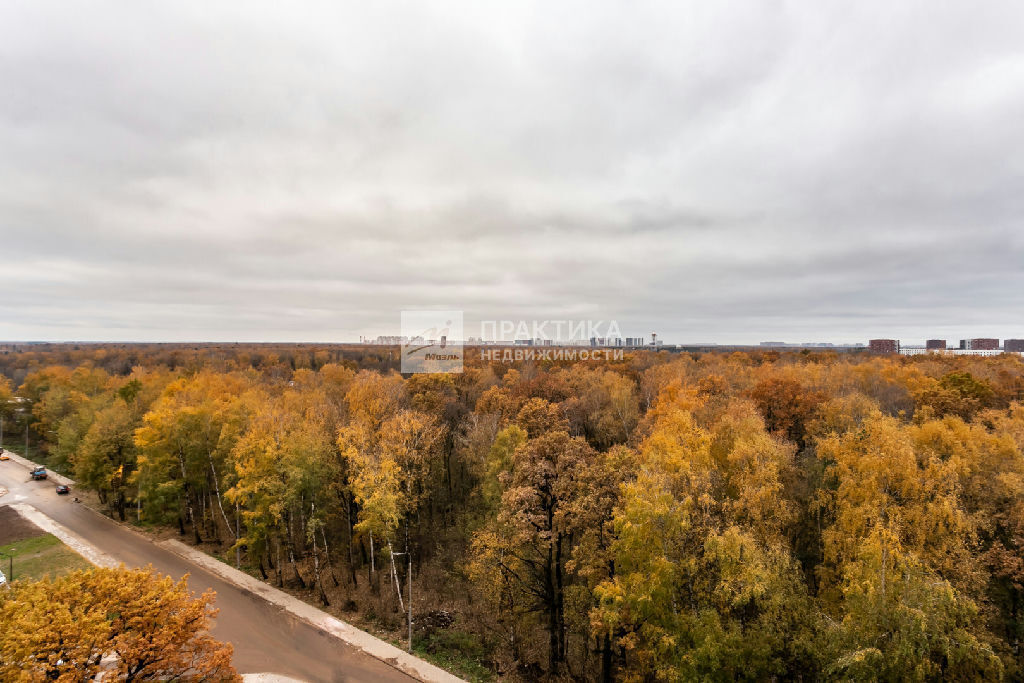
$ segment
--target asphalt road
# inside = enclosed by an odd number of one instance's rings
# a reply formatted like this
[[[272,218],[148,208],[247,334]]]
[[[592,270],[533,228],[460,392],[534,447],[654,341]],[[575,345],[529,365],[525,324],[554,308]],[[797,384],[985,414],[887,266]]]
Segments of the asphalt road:
[[[386,664],[349,646],[295,618],[257,597],[235,587],[167,550],[73,501],[73,496],[57,496],[53,482],[30,480],[28,470],[13,461],[0,461],[0,489],[6,488],[8,493],[0,497],[0,505],[16,502],[32,505],[115,559],[131,567],[153,566],[157,570],[176,579],[188,572],[190,589],[200,593],[212,588],[217,594],[216,606],[220,611],[211,634],[216,638],[234,644],[234,664],[239,673],[275,673],[315,683],[351,681],[413,681],[410,677]]]

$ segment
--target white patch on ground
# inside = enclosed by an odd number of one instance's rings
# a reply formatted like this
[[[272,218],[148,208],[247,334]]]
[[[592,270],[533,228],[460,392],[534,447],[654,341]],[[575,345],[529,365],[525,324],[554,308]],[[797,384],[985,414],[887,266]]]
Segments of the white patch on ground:
[[[1,486],[0,487],[0,496],[6,495],[8,492],[9,491],[5,488]]]
[[[460,683],[462,679],[328,614],[208,555],[192,548],[174,539],[169,539],[158,544],[163,547],[211,572],[240,589],[248,590],[305,622],[331,634],[343,642],[421,681],[428,683]]]
[[[38,510],[33,506],[21,503],[13,503],[9,506],[14,509],[22,516],[30,521],[42,530],[52,534],[77,553],[94,565],[102,567],[116,567],[120,564],[111,557]]]
[[[281,675],[269,673],[252,673],[248,674],[242,674],[242,680],[246,683],[306,683],[301,680]]]

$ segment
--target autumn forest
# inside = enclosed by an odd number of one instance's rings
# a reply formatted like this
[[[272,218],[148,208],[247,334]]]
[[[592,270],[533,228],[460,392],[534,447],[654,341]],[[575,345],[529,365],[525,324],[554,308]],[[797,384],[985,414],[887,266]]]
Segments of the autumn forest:
[[[0,405],[7,427],[4,444],[16,449],[27,425],[32,456],[73,477],[115,520],[174,534],[353,623],[401,642],[406,629],[410,556],[415,650],[472,679],[598,681],[789,680],[1024,680],[1024,358],[907,357],[825,352],[678,353],[639,351],[613,362],[502,363],[472,357],[463,374],[400,375],[394,348],[365,346],[205,345],[20,346],[0,348]]]

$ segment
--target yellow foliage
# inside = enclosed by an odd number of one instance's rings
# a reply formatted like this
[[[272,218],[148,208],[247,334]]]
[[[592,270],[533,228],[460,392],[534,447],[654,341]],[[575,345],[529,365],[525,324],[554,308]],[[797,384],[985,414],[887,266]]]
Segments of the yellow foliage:
[[[206,634],[215,615],[213,592],[194,598],[187,588],[187,577],[178,582],[150,571],[119,568],[74,572],[58,579],[27,583],[17,581],[9,591],[0,591],[0,669],[2,680],[30,682],[52,680],[68,682],[90,679],[103,669],[102,658],[113,655],[112,674],[122,680],[240,681],[231,664],[232,646],[215,641]]]

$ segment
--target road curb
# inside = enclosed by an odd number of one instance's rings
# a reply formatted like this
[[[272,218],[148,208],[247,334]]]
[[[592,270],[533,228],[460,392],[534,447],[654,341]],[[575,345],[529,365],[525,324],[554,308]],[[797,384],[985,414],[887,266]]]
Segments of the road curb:
[[[196,550],[174,539],[158,542],[158,544],[243,590],[249,591],[314,627],[329,633],[345,643],[425,683],[459,683],[463,680],[436,666],[414,656],[376,637],[326,613],[206,554]]]
[[[24,503],[9,503],[9,507],[15,510],[23,517],[34,524],[42,530],[55,536],[67,546],[95,566],[113,568],[121,564],[88,542],[31,505]]]
[[[88,506],[82,506],[95,514],[134,534],[175,554],[243,590],[247,590],[310,625],[332,635],[348,645],[424,683],[465,683],[461,679],[446,671],[318,609],[208,555],[174,539],[160,541],[147,536],[125,523],[121,523]],[[41,528],[55,536],[95,565],[113,567],[119,566],[115,560],[30,505],[19,503],[9,504]],[[9,451],[5,451],[13,461],[30,470],[40,465]],[[71,486],[77,484],[74,480],[48,470],[51,480]]]
[[[30,470],[43,466],[13,452],[5,448],[4,453],[9,456],[11,460]],[[71,486],[77,483],[73,480],[47,468],[48,479],[57,483]]]

